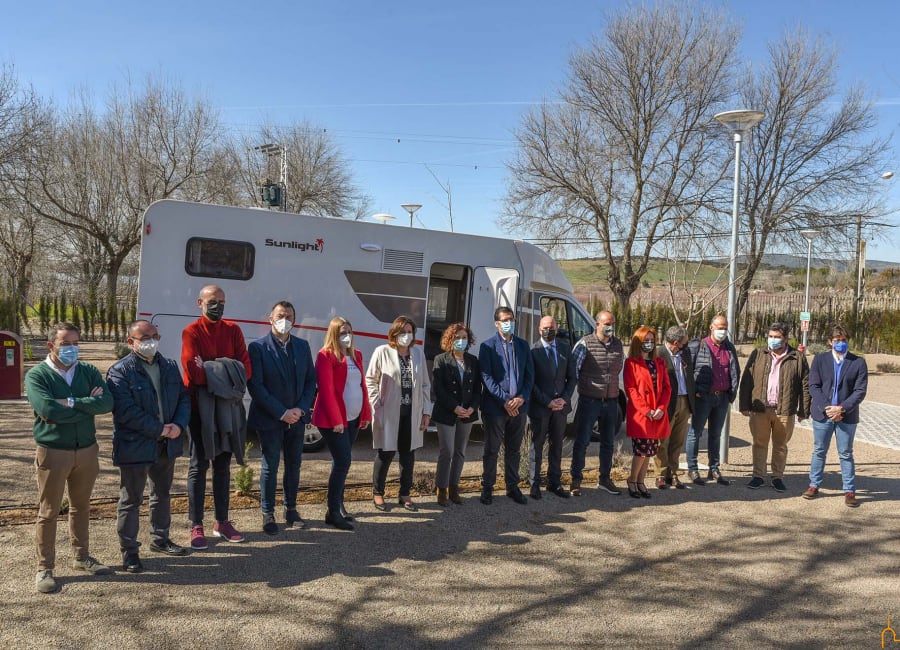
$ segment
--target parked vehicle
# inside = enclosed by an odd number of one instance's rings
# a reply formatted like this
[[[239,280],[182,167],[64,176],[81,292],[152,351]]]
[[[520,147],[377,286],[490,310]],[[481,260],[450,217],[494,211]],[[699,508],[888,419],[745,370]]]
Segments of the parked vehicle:
[[[440,351],[441,334],[452,322],[466,322],[479,342],[495,334],[493,310],[501,304],[515,310],[518,334],[529,341],[537,341],[540,316],[551,313],[558,321],[561,337],[572,342],[594,330],[594,320],[574,296],[572,286],[556,262],[540,248],[522,241],[247,208],[164,200],[151,204],[144,216],[137,309],[140,316],[154,322],[161,334],[160,352],[171,358],[180,359],[181,330],[198,317],[197,296],[202,285],[217,284],[227,293],[225,318],[240,325],[248,343],[269,332],[268,313],[274,301],[286,299],[296,308],[295,334],[307,340],[314,352],[321,348],[329,320],[339,314],[352,322],[356,343],[367,362],[376,346],[385,342],[388,327],[398,314],[407,314],[417,323],[419,340],[430,363]],[[322,443],[317,430],[307,427],[307,449],[319,448]]]

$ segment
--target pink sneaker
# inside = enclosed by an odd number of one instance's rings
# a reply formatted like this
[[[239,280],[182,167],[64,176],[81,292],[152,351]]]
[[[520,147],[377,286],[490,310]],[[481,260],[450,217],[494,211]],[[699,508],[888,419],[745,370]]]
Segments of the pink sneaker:
[[[244,541],[244,537],[233,525],[231,521],[217,522],[214,524],[213,536],[222,538],[227,541],[234,543],[239,543]]]
[[[191,528],[191,534],[190,545],[193,550],[203,550],[208,548],[203,526],[201,525],[196,525]]]

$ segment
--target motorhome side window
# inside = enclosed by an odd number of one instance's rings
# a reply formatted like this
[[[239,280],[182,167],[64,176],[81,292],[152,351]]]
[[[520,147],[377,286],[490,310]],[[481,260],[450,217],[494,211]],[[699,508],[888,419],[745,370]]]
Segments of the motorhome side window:
[[[186,248],[185,269],[188,275],[221,279],[249,280],[254,274],[255,247],[248,242],[194,237],[188,240]]]

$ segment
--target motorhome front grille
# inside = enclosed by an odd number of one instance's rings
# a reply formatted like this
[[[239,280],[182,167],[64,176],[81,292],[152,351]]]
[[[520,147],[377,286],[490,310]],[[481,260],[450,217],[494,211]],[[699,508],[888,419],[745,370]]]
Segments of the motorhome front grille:
[[[391,249],[385,249],[383,255],[383,264],[382,269],[388,271],[399,271],[411,273],[422,273],[424,266],[424,254],[421,252],[407,251]]]

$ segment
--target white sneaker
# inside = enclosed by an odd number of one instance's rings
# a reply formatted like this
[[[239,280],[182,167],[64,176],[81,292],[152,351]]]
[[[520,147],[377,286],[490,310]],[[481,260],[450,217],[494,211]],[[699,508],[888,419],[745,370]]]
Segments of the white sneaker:
[[[56,580],[54,579],[52,570],[39,570],[36,575],[35,584],[37,591],[41,593],[52,593],[56,591],[58,587]]]

